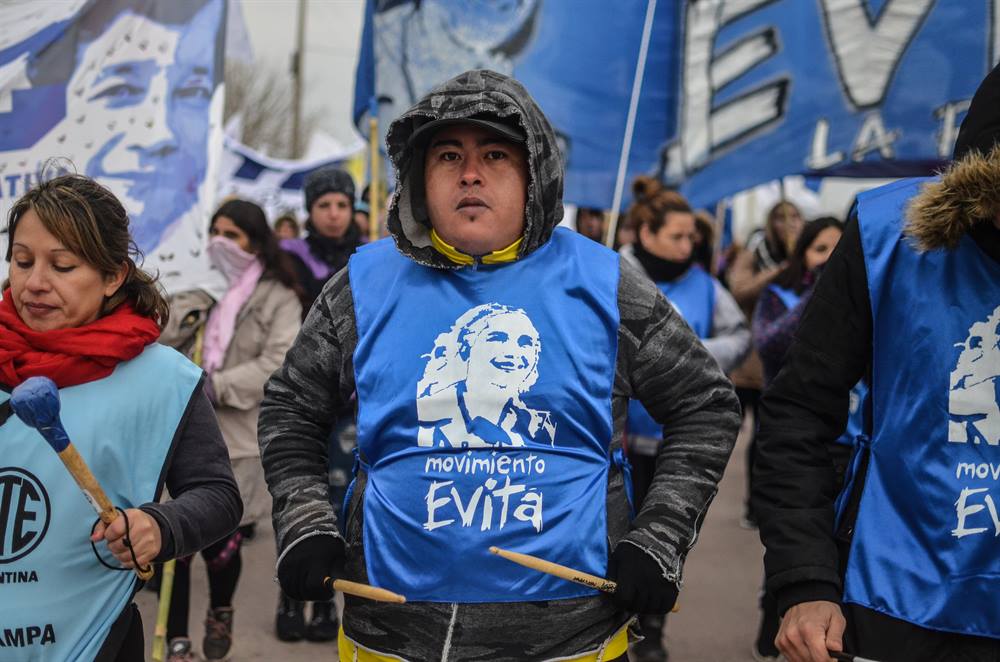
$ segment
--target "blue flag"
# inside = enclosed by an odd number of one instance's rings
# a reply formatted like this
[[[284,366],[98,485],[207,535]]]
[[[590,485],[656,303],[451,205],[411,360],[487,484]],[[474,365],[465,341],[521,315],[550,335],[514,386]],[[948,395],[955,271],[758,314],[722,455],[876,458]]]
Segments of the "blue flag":
[[[970,97],[999,54],[1000,11],[995,2],[945,2],[941,0],[660,0],[609,2],[602,0],[521,0],[508,2],[425,0],[369,0],[357,80],[355,119],[360,122],[371,99],[377,97],[381,129],[434,86],[467,69],[484,67],[512,75],[524,83],[555,126],[567,164],[565,200],[579,205],[610,208],[632,105],[635,109],[625,184],[639,174],[656,174],[677,185],[697,205],[706,205],[734,192],[789,174],[888,176],[928,171],[948,158]],[[656,2],[647,53],[640,53],[647,9]],[[638,61],[644,55],[642,84],[634,87]]]

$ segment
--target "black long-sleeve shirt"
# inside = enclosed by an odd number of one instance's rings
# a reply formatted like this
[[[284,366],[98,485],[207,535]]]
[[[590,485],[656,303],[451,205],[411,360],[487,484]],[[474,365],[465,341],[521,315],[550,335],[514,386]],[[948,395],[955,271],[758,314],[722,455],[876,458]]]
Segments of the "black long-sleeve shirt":
[[[841,487],[830,448],[847,424],[849,390],[870,369],[872,353],[872,317],[865,264],[857,218],[851,218],[815,289],[784,365],[761,401],[753,491],[753,506],[759,521],[761,538],[766,547],[765,562],[768,589],[776,595],[781,613],[794,604],[814,600],[839,602],[842,589],[839,554],[834,532],[834,502]],[[1000,228],[991,223],[979,223],[969,233],[983,253],[1000,263]]]
[[[243,505],[233,474],[227,450],[216,420],[213,407],[200,384],[193,395],[188,409],[178,428],[165,479],[166,486],[172,497],[169,502],[144,504],[141,509],[154,517],[161,528],[161,549],[156,558],[157,562],[193,554],[234,531],[241,520]]]

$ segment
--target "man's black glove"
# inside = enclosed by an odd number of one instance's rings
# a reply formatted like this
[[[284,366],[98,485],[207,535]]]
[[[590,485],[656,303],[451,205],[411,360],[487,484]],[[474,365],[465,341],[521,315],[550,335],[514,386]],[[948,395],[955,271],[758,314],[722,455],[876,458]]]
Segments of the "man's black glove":
[[[329,577],[335,579],[342,576],[345,557],[345,547],[343,539],[330,535],[315,535],[301,541],[290,548],[278,566],[277,575],[281,588],[288,597],[297,600],[324,601],[333,598],[333,591],[329,584],[324,585],[324,578]]]
[[[635,545],[623,542],[616,546],[610,557],[608,567],[608,578],[617,582],[617,588],[611,597],[615,604],[627,612],[640,614],[644,613],[665,614],[673,608],[678,596],[678,589],[676,584],[666,579],[661,568],[651,556]]]

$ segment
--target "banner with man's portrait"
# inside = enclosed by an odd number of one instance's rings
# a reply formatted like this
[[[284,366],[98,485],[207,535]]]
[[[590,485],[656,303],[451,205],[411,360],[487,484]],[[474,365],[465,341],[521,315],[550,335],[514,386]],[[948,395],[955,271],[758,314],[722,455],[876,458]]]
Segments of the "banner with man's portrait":
[[[223,67],[226,0],[186,0],[177,3],[154,0],[102,0],[89,2],[27,3],[0,6],[0,25],[6,26],[0,42],[0,213],[5,227],[8,208],[39,179],[66,170],[93,177],[114,192],[129,212],[133,236],[149,271],[158,272],[167,291],[176,291],[211,280],[201,250],[215,195],[214,178],[222,137]]]

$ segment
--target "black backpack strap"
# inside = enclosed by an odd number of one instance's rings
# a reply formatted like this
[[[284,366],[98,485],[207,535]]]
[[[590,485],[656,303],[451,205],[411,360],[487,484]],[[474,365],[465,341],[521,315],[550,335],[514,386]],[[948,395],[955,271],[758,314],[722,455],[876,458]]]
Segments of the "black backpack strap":
[[[0,404],[0,427],[13,415],[13,410],[9,400],[7,400]]]

